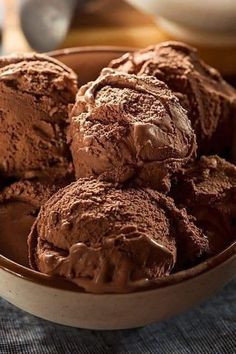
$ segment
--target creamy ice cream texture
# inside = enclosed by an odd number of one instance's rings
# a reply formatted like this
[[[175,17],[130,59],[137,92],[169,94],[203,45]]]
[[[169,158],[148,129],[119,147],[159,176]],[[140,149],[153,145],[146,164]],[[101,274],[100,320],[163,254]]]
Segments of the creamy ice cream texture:
[[[126,181],[133,178],[138,185],[150,186],[161,191],[167,191],[170,186],[170,174],[177,170],[194,156],[196,148],[195,136],[185,110],[181,106],[178,100],[163,82],[149,76],[139,76],[116,72],[106,68],[97,80],[81,87],[77,95],[75,104],[71,112],[69,134],[69,139],[77,178],[89,176],[97,176],[102,175],[104,179],[117,183]]]
[[[172,187],[171,193],[178,205],[186,208],[188,212],[196,217],[196,223],[204,232],[209,239],[210,254],[216,254],[223,250],[232,242],[236,240],[236,166],[217,156],[203,156],[200,160],[194,162],[188,166],[182,169]]]
[[[70,113],[70,128],[68,119],[67,106],[74,102],[77,89],[77,77],[70,69],[56,60],[37,54],[4,57],[0,59],[0,229],[1,254],[22,263],[22,254],[26,254],[26,238],[29,233],[28,244],[31,267],[46,274],[64,277],[88,291],[97,293],[130,291],[147,286],[177,270],[191,267],[206,257],[218,253],[235,240],[236,167],[217,156],[206,156],[194,161],[196,149],[196,133],[199,145],[199,153],[211,151],[226,152],[232,142],[234,117],[235,91],[223,81],[219,74],[200,60],[195,50],[181,43],[166,43],[129,54],[111,63],[114,69],[104,69],[98,79],[80,88],[75,104]],[[68,179],[72,166],[69,144],[78,181],[60,189],[72,181]],[[25,257],[23,264],[27,266],[29,260]],[[159,192],[169,192],[170,197]],[[69,145],[65,142],[68,133]],[[22,180],[10,184],[15,179]]]
[[[42,204],[43,204],[59,189],[59,185],[50,184],[33,181],[19,181],[4,188],[0,193],[0,234],[1,254],[9,258],[26,266],[29,264],[27,256],[27,237],[34,221]]]
[[[205,237],[188,216],[184,210],[179,210],[174,204],[172,199],[150,189],[119,188],[110,183],[91,178],[82,178],[53,195],[42,208],[29,236],[29,245],[31,266],[35,269],[47,274],[64,276],[89,292],[120,292],[129,291],[149,284],[156,279],[169,274],[177,262],[185,263],[194,261],[206,251],[208,245]]]
[[[43,55],[35,54],[15,55],[0,58],[0,176],[4,177],[29,178],[50,176],[50,178],[65,175],[72,167],[69,149],[66,143],[66,130],[68,122],[68,116],[67,107],[69,103],[73,103],[77,89],[77,78],[75,73],[70,69],[58,61]]]
[[[197,136],[198,151],[199,155],[203,154],[214,153],[221,154],[227,152],[231,149],[233,142],[236,117],[235,108],[236,90],[224,81],[218,71],[204,63],[200,58],[197,51],[193,48],[185,44],[177,42],[165,42],[155,46],[151,46],[145,49],[131,53],[128,53],[110,63],[110,67],[116,70],[133,74],[141,75],[145,74],[154,76],[158,79],[164,81],[168,86],[178,97],[183,107],[187,109],[189,118]]]

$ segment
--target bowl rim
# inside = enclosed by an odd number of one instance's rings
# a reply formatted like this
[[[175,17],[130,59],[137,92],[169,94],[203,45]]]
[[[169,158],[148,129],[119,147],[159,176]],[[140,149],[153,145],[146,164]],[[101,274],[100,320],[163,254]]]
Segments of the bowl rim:
[[[236,258],[236,241],[233,243],[220,253],[206,260],[191,268],[177,272],[153,281],[149,286],[138,289],[134,291],[122,294],[128,295],[134,293],[140,293],[168,287],[188,281],[212,270],[226,263],[232,259]],[[71,282],[62,278],[57,277],[44,274],[19,264],[0,254],[0,269],[14,276],[39,285],[51,288],[69,291],[71,292],[89,295],[121,295],[118,293],[112,293],[96,294],[85,292],[83,289]]]
[[[102,296],[110,295],[115,296],[131,295],[133,292],[123,294],[115,293],[95,294],[86,292],[81,288],[69,281],[58,277],[46,275],[19,264],[4,256],[0,252],[0,269],[14,276],[39,285],[51,288],[63,290],[86,295],[95,296],[97,295]],[[156,290],[168,287],[185,282],[222,265],[223,264],[236,257],[236,241],[235,241],[220,253],[210,258],[191,268],[177,272],[173,274],[157,279],[152,285],[145,288],[136,289],[135,293],[139,293]],[[82,47],[77,47],[57,50],[46,53],[48,55],[57,59],[64,56],[73,55],[84,53],[98,53],[107,52],[120,54],[135,50],[133,49],[135,48],[111,46],[86,46]]]
[[[64,56],[73,55],[84,53],[89,53],[93,52],[98,53],[108,52],[110,53],[125,54],[125,53],[134,51],[140,49],[140,48],[131,47],[125,46],[105,46],[107,45],[100,46],[97,45],[93,46],[85,46],[69,48],[60,49],[52,51],[45,53],[49,56],[51,56],[57,59],[60,57]]]

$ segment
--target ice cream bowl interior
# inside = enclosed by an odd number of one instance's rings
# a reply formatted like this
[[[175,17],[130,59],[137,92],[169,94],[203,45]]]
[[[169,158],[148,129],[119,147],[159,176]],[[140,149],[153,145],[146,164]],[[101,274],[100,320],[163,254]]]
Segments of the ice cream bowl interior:
[[[236,241],[219,254],[190,269],[173,274],[162,278],[150,287],[129,293],[117,294],[93,294],[87,293],[69,281],[45,275],[30,269],[28,265],[26,235],[20,242],[16,242],[17,236],[13,227],[12,237],[7,238],[0,237],[0,296],[21,309],[39,317],[61,324],[77,327],[92,329],[120,329],[138,327],[150,323],[163,320],[186,311],[208,298],[221,288],[236,275]],[[54,57],[68,65],[78,73],[80,84],[93,80],[104,66],[111,60],[126,52],[126,48],[95,47],[91,48],[77,48],[49,53]]]

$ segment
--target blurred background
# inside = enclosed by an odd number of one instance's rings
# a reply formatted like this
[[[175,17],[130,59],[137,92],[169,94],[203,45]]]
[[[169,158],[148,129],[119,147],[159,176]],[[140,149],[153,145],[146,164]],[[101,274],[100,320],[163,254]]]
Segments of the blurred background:
[[[42,52],[69,47],[99,45],[111,45],[133,47],[143,47],[166,40],[175,39],[183,40],[197,47],[206,61],[217,68],[227,77],[236,77],[236,0],[200,0],[196,1],[184,0],[63,0],[0,0],[1,46],[1,53],[6,54],[14,52],[23,52],[31,50]]]

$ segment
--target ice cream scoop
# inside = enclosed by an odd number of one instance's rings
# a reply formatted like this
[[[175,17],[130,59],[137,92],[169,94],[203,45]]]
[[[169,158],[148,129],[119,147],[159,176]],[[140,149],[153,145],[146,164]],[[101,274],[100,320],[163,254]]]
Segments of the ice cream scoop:
[[[66,130],[68,122],[67,105],[74,102],[77,86],[77,78],[75,73],[57,60],[48,57],[44,55],[34,54],[28,54],[24,55],[14,55],[0,58],[0,164],[0,176],[7,178],[11,177],[22,178],[29,178],[50,176],[50,178],[55,178],[66,174],[71,168],[71,159],[69,150],[66,141]]]
[[[170,184],[169,175],[185,164],[194,156],[196,148],[195,136],[185,110],[181,106],[178,100],[167,87],[164,83],[151,76],[139,76],[122,73],[106,68],[97,79],[80,88],[76,98],[76,102],[70,114],[69,140],[77,178],[89,176],[96,176],[103,175],[104,179],[119,183],[133,178],[138,185],[150,186],[160,191],[168,191]]]
[[[198,161],[196,161],[182,170],[173,184],[171,194],[174,198],[177,204],[182,207],[186,207],[187,211],[196,217],[196,224],[202,228],[209,240],[210,253],[215,254],[221,251],[236,239],[236,167],[225,160],[217,156],[204,156]]]
[[[4,188],[0,193],[0,233],[1,253],[17,262],[22,263],[22,259],[23,255],[27,255],[27,244],[26,240],[35,219],[42,204],[44,204],[51,196],[54,193],[58,190],[59,186],[33,181],[21,181],[12,184]],[[24,265],[28,266],[28,260],[26,257],[23,261]]]
[[[145,74],[154,76],[158,79],[164,81],[168,86],[178,97],[183,107],[187,109],[189,118],[197,136],[198,151],[199,155],[203,154],[214,153],[221,154],[229,151],[232,147],[236,117],[235,108],[236,93],[235,89],[225,82],[218,71],[204,63],[200,58],[197,51],[193,48],[185,44],[178,42],[164,42],[158,45],[149,47],[145,49],[131,53],[128,53],[118,59],[113,60],[110,65],[113,69],[128,73],[140,75]]]
[[[75,12],[77,3],[81,8],[81,2],[86,3],[85,1],[69,0],[30,0],[20,0],[20,9],[19,14],[21,26],[25,36],[27,39],[31,47],[37,51],[44,52],[54,50],[58,47],[65,38],[70,26],[72,18]]]
[[[170,273],[179,257],[183,257],[182,261],[192,261],[201,255],[207,248],[207,241],[201,232],[191,221],[184,210],[177,209],[172,200],[164,195],[149,189],[120,188],[111,183],[91,178],[81,178],[53,195],[42,208],[29,236],[28,242],[31,266],[35,269],[47,274],[61,276],[72,281],[87,291],[100,293],[109,292],[126,292],[149,284],[156,279]],[[182,251],[177,251],[180,246]]]

